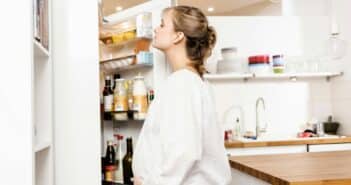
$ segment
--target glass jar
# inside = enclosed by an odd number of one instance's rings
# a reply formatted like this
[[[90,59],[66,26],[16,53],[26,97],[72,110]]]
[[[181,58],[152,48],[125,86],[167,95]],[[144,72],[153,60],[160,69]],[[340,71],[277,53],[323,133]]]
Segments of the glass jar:
[[[116,84],[114,91],[114,116],[115,120],[127,120],[128,103],[127,94],[126,87],[125,89],[124,82],[125,80],[121,78],[115,80],[115,86]]]
[[[285,65],[283,59],[283,55],[274,55],[272,56],[273,64],[273,69],[274,73],[283,73],[285,68]]]
[[[133,110],[135,111],[133,117],[134,115],[134,119],[138,120],[142,120],[146,118],[147,108],[148,108],[147,97],[147,89],[144,81],[144,77],[139,75],[134,78],[133,87]]]

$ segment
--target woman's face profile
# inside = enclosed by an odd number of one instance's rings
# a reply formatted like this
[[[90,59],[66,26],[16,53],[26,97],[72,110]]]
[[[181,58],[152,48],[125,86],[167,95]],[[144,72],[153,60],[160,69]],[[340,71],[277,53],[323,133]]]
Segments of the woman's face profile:
[[[173,20],[172,22],[173,17],[172,10],[168,10],[163,13],[160,25],[154,30],[155,34],[153,42],[153,47],[154,47],[163,51],[167,50],[168,49],[173,45],[175,40],[177,36],[175,31],[174,29]]]

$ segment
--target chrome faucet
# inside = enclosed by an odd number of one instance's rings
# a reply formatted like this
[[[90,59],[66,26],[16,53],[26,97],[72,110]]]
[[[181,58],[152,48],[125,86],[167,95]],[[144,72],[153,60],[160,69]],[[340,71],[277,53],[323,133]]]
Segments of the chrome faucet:
[[[265,123],[265,127],[261,128],[260,125],[260,120],[261,116],[259,116],[259,112],[258,110],[260,103],[261,102],[263,106],[263,110],[265,111],[265,102],[263,98],[261,97],[259,97],[256,101],[256,139],[261,135],[259,134],[266,132],[267,127],[267,123]]]

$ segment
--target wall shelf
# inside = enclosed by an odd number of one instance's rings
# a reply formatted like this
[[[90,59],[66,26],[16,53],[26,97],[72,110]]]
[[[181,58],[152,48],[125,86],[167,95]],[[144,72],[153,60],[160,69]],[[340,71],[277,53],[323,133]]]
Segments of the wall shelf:
[[[34,55],[37,57],[50,57],[50,53],[47,49],[43,47],[41,43],[34,39],[33,38],[34,48]]]
[[[232,74],[205,74],[204,77],[205,79],[212,80],[243,80],[251,78],[253,78],[253,74],[248,74],[250,73],[244,74],[238,74],[232,73],[234,74],[230,73]]]
[[[344,75],[343,74],[343,72],[320,72],[318,73],[293,73],[273,74],[250,74],[252,73],[244,74],[208,74],[204,75],[204,78],[208,80],[242,80],[246,81],[250,79],[267,80],[274,80],[272,79],[281,80],[291,80],[295,81],[300,78],[306,79],[319,78],[324,78],[328,81],[332,78],[340,76]]]

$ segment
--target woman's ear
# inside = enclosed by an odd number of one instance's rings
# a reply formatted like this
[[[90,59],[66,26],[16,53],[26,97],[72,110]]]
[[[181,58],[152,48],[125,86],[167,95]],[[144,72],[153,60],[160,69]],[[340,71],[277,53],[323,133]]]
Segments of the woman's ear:
[[[176,36],[174,40],[173,41],[174,44],[177,44],[181,42],[185,37],[184,33],[182,32],[176,32]]]

